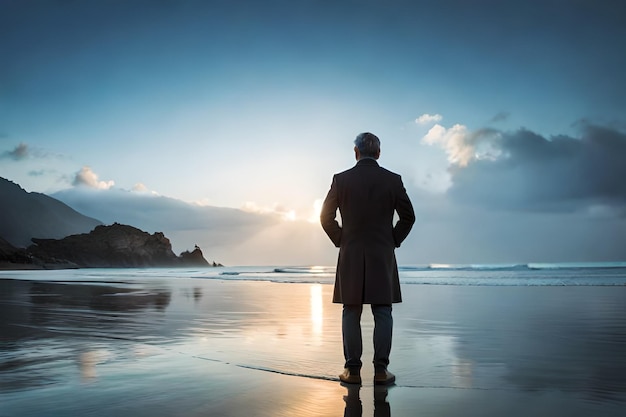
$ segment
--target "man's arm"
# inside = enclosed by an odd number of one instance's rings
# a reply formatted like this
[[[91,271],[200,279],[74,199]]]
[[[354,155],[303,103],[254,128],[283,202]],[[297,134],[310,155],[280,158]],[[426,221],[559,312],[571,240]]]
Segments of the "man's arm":
[[[338,206],[338,194],[336,176],[334,176],[330,189],[323,203],[320,215],[320,221],[324,230],[336,247],[340,247],[342,231],[342,229],[339,225],[336,219],[336,214]]]
[[[393,232],[394,241],[396,247],[399,247],[408,235],[415,221],[415,216],[413,207],[400,177],[400,184],[398,194],[396,198],[396,205],[395,209],[399,216],[399,220],[394,227]]]

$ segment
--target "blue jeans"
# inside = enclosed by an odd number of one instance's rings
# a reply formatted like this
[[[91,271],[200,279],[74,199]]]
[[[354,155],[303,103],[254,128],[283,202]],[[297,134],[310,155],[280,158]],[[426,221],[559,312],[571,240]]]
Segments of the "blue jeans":
[[[361,357],[362,353],[362,338],[360,322],[363,305],[345,305],[344,303],[342,317],[342,328],[343,346],[345,362],[345,367],[355,371],[362,367]],[[371,305],[371,309],[374,317],[374,330],[373,334],[374,354],[373,364],[376,370],[386,369],[389,363],[389,357],[391,349],[393,322],[391,305]]]

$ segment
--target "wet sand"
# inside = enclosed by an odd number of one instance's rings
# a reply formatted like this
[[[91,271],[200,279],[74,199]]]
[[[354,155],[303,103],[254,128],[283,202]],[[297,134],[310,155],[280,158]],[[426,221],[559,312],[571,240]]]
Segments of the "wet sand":
[[[0,279],[0,416],[204,416],[209,415],[232,416],[515,416],[529,415],[616,416],[626,412],[626,287],[483,287],[403,285],[404,303],[394,306],[395,328],[390,370],[397,374],[397,384],[387,389],[372,386],[371,314],[364,310],[364,383],[361,388],[343,386],[335,379],[342,367],[340,324],[340,306],[331,304],[331,285],[188,279],[173,279],[109,282],[104,276],[102,282],[50,282]]]

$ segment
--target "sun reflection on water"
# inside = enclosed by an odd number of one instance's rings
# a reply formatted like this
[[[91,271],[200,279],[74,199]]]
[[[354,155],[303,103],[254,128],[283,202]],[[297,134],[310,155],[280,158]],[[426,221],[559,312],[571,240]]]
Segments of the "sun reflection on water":
[[[323,305],[322,288],[321,284],[315,284],[310,286],[310,300],[311,314],[312,332],[313,340],[316,345],[320,345],[322,343],[323,329]]]

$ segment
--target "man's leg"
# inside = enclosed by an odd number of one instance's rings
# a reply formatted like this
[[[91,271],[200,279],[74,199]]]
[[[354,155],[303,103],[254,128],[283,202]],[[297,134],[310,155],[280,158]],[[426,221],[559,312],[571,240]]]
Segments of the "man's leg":
[[[356,371],[359,371],[362,365],[361,359],[362,351],[362,339],[360,322],[362,310],[362,305],[343,305],[342,326],[343,346],[345,362],[345,368]]]
[[[374,358],[373,362],[376,371],[381,371],[387,368],[389,361],[391,349],[393,325],[392,310],[392,305],[372,305],[371,307],[374,318],[374,331],[373,335],[374,351]]]

